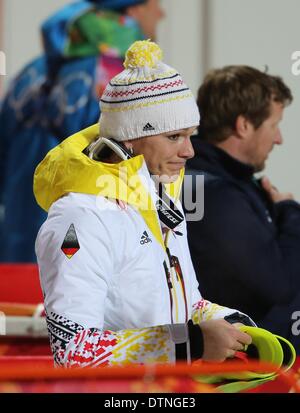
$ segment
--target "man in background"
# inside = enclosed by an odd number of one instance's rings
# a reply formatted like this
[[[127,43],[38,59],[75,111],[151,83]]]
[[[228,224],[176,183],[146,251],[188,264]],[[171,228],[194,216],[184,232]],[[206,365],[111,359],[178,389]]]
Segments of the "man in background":
[[[274,187],[268,178],[256,179],[254,174],[263,170],[267,159],[274,146],[282,144],[282,138],[279,126],[285,108],[292,100],[292,93],[281,79],[247,66],[231,66],[211,71],[206,77],[198,92],[198,104],[201,116],[199,135],[193,141],[196,156],[188,162],[189,174],[204,174],[204,218],[197,222],[188,222],[188,234],[191,252],[201,291],[208,299],[230,307],[237,307],[255,319],[258,325],[288,338],[295,344],[298,336],[292,336],[293,312],[300,308],[300,298],[297,294],[300,288],[300,206],[289,193],[282,193]],[[193,187],[194,195],[197,188]]]
[[[68,5],[45,21],[41,29],[44,48],[44,55],[36,59],[25,67],[13,82],[2,104],[0,112],[0,202],[4,211],[2,222],[0,217],[0,262],[35,262],[34,243],[38,230],[46,216],[44,212],[36,205],[32,191],[33,172],[48,151],[68,136],[81,129],[96,122],[99,117],[99,98],[109,80],[123,69],[122,63],[127,49],[134,41],[146,38],[155,38],[157,24],[164,15],[159,0],[91,0],[78,2]]]

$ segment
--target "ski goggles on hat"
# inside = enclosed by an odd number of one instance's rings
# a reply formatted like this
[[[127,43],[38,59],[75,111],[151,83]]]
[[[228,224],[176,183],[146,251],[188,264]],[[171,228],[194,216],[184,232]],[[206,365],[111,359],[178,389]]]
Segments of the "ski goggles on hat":
[[[111,138],[100,137],[86,148],[84,152],[90,158],[104,163],[114,153],[122,160],[128,160],[133,157],[133,153],[128,150],[125,145],[120,142],[118,142]],[[166,192],[164,185],[159,183],[158,186],[158,194],[156,205],[157,212],[162,225],[172,230],[173,230],[184,221],[184,216]]]

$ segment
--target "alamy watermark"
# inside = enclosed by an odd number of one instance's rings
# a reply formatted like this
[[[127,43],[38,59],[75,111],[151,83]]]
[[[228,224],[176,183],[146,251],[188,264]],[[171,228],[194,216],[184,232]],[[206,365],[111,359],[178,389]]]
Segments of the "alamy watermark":
[[[294,51],[291,56],[291,60],[295,63],[292,64],[291,71],[293,75],[298,76],[300,75],[300,51]]]
[[[0,336],[6,334],[6,317],[4,313],[2,312],[0,312]]]
[[[293,324],[292,325],[292,334],[295,336],[299,336],[300,334],[300,311],[294,311],[291,318],[293,319],[291,320],[295,320]]]
[[[119,171],[119,179],[109,174],[100,175],[96,183],[97,188],[99,188],[99,195],[96,201],[97,207],[102,210],[107,209],[114,210],[114,203],[106,202],[103,198],[122,201],[126,204],[134,206],[141,210],[147,211],[152,210],[157,210],[158,205],[152,201],[157,195],[161,197],[160,188],[160,183],[174,183],[179,178],[178,174],[172,177],[168,176],[153,176],[150,181],[142,175],[136,174],[130,176],[127,167],[123,166]],[[178,198],[185,211],[186,221],[198,221],[202,219],[204,215],[204,175],[190,175],[186,174],[184,178],[180,194]],[[172,208],[172,202],[177,199],[178,185],[171,186],[171,190],[168,194],[169,198],[164,197],[164,205]],[[151,194],[154,196],[147,196]]]
[[[6,56],[4,52],[0,50],[0,76],[5,76],[6,74]]]

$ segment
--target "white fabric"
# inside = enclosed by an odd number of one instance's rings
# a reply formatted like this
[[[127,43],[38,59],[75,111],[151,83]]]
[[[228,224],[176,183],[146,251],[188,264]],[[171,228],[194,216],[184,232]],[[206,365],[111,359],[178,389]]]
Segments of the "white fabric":
[[[124,209],[120,209],[116,202],[99,196],[75,193],[70,193],[57,201],[51,206],[47,219],[40,229],[36,243],[36,249],[46,312],[60,315],[87,328],[117,331],[125,329],[136,329],[171,324],[170,297],[163,263],[166,262],[171,272],[168,256],[153,235],[138,211],[129,205]],[[191,319],[197,303],[201,302],[201,297],[188,246],[185,220],[176,229],[182,236],[171,233],[169,237],[168,246],[170,253],[179,259],[184,279],[188,310],[187,319]],[[185,323],[185,305],[181,285],[173,271],[172,281],[173,287],[173,323]],[[73,223],[80,247],[78,252],[70,259],[62,252],[61,247],[67,232]],[[212,318],[220,319],[237,311],[216,305],[202,300],[205,304],[205,311],[201,311],[201,321]],[[155,198],[154,184],[144,164],[139,173],[143,178],[143,183],[153,198]],[[145,230],[148,235],[148,243],[143,237]],[[176,206],[183,210],[178,202]]]
[[[40,271],[41,284],[45,297],[45,306],[47,313],[61,314],[87,328],[93,328],[117,330],[128,328],[141,328],[171,323],[170,304],[169,294],[163,262],[169,266],[168,256],[156,240],[138,212],[130,206],[123,210],[113,201],[91,195],[70,193],[53,204],[49,211],[48,218],[39,231],[36,243],[36,250]],[[179,258],[184,276],[188,303],[188,318],[191,319],[192,305],[201,299],[195,274],[190,258],[186,236],[186,227],[185,222],[177,228],[184,236],[170,235],[169,248],[172,254]],[[79,251],[69,260],[60,248],[71,224],[74,225],[80,247]],[[185,322],[184,300],[179,281],[173,276],[173,283],[178,303],[178,313],[176,317],[176,307],[174,302],[173,316],[174,322],[181,323]],[[140,243],[145,230],[152,242]],[[152,181],[148,173],[148,180]]]
[[[125,70],[113,78],[106,87],[100,101],[100,137],[113,138],[118,141],[130,140],[146,136],[150,136],[198,126],[200,119],[199,111],[194,96],[177,71],[164,63],[160,62],[155,68],[139,67]]]

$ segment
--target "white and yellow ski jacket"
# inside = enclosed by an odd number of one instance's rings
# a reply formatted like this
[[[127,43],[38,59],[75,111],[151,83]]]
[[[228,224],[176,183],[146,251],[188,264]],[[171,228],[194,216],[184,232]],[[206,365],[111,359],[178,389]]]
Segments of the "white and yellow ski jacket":
[[[175,362],[176,344],[189,341],[188,325],[194,324],[199,332],[198,324],[205,320],[223,318],[239,312],[202,300],[191,260],[187,242],[185,221],[175,231],[162,231],[155,206],[156,196],[155,186],[141,155],[114,165],[102,163],[90,159],[81,152],[98,136],[98,126],[95,125],[72,136],[50,152],[37,168],[34,179],[34,190],[37,201],[41,207],[48,211],[48,217],[39,232],[36,243],[36,250],[45,305],[49,335],[55,361],[58,365],[71,366],[90,366],[154,362]],[[181,181],[167,186],[167,191],[175,202],[180,190]],[[201,342],[198,350],[193,356],[201,356]],[[175,205],[182,210],[177,200]]]

